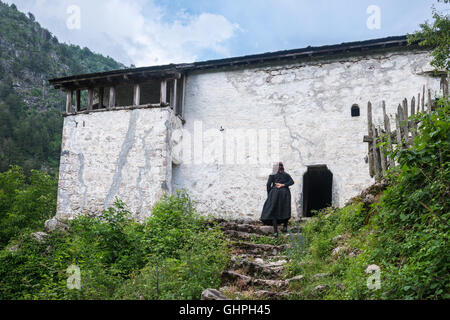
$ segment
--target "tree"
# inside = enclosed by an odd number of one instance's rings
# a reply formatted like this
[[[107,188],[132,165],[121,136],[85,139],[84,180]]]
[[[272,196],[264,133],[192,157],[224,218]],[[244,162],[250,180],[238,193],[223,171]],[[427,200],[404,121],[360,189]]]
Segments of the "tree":
[[[450,68],[450,18],[449,14],[439,13],[433,5],[433,17],[434,21],[431,25],[427,21],[420,25],[421,29],[413,34],[408,36],[408,40],[409,44],[416,43],[420,46],[433,47],[431,65],[437,69],[444,69],[448,72]],[[450,3],[450,0],[438,0],[438,2]]]

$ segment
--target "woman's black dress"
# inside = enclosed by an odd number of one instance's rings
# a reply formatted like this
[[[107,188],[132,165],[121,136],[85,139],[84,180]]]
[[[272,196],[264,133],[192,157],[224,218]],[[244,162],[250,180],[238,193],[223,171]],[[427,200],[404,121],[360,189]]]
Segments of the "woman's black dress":
[[[277,219],[277,223],[284,223],[288,221],[291,217],[291,196],[289,186],[293,186],[294,182],[290,175],[284,172],[280,173],[276,173],[275,175],[270,175],[267,183],[267,187],[268,197],[264,205],[262,213],[260,220],[267,225],[273,225],[273,220]],[[285,184],[285,187],[278,189],[276,188],[275,183]]]

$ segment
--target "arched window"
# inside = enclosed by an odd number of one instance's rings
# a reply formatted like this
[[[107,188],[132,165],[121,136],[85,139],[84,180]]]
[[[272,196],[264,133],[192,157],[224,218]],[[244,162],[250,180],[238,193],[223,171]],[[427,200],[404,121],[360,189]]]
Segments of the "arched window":
[[[360,115],[360,109],[358,105],[356,104],[354,104],[351,109],[351,116],[354,117],[359,117]]]

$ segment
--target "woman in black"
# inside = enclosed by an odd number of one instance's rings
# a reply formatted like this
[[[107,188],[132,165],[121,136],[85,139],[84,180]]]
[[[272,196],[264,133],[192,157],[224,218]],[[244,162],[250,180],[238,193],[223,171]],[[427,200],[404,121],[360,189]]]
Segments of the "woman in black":
[[[288,222],[291,217],[291,196],[289,188],[294,182],[290,175],[284,171],[284,165],[280,162],[275,164],[274,165],[274,169],[272,175],[269,176],[267,186],[268,197],[264,205],[260,221],[261,220],[265,225],[273,225],[274,229],[274,236],[278,236],[278,224],[282,223],[284,226],[281,232],[287,232],[287,228]]]

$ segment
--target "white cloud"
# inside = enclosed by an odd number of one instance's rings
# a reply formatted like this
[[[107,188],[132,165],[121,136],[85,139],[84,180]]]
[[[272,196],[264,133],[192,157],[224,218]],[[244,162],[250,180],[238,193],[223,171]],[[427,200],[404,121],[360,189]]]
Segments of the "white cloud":
[[[204,50],[212,50],[223,56],[229,56],[227,40],[231,39],[239,29],[238,25],[230,22],[222,15],[207,13],[202,13],[198,15],[191,15],[185,12],[168,13],[166,8],[155,5],[154,1],[132,0],[14,0],[21,11],[33,13],[41,24],[52,32],[62,41],[89,47],[93,51],[108,55],[122,62],[139,66],[145,66],[169,63],[190,62],[197,60]],[[71,30],[67,28],[66,21],[69,16],[66,9],[72,5],[80,6],[81,12],[81,30]],[[172,14],[171,19],[167,19],[168,14]]]

